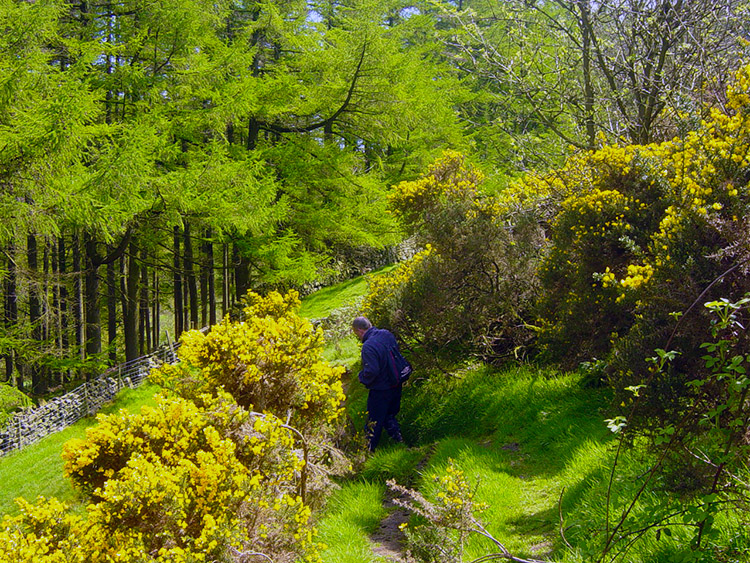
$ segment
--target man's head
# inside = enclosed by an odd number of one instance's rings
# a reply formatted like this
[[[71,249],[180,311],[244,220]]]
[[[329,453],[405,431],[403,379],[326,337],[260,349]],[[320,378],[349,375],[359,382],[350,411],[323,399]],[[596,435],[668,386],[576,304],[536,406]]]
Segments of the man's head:
[[[357,337],[361,341],[364,335],[372,326],[371,322],[365,317],[361,316],[355,318],[352,322],[352,328]]]

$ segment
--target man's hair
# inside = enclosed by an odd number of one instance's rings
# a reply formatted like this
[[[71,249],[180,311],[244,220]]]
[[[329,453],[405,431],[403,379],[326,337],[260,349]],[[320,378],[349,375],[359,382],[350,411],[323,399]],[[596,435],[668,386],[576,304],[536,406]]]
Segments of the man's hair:
[[[352,322],[352,327],[355,329],[365,330],[369,330],[372,326],[371,322],[365,317],[361,316],[355,318]]]

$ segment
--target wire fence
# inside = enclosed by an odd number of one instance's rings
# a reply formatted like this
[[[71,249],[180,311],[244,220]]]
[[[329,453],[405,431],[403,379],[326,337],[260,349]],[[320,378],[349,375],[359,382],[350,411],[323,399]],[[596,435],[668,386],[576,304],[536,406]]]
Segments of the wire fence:
[[[150,354],[108,369],[96,378],[83,384],[64,395],[52,399],[39,406],[25,409],[13,415],[0,432],[0,456],[32,444],[51,434],[64,429],[85,417],[94,415],[121,390],[126,387],[135,388],[139,386],[146,380],[151,369],[163,363],[176,363],[179,343],[172,343],[160,347]]]

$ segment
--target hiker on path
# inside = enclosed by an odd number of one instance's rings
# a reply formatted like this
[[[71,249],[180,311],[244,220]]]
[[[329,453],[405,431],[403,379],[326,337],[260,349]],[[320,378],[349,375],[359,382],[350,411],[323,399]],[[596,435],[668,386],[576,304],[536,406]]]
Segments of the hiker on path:
[[[362,343],[361,356],[361,370],[358,376],[359,381],[368,389],[366,434],[370,451],[374,451],[384,428],[392,439],[397,442],[404,442],[395,416],[399,413],[402,391],[402,384],[393,372],[391,354],[394,349],[400,355],[395,337],[389,330],[375,328],[366,317],[356,317],[352,323],[352,329]]]

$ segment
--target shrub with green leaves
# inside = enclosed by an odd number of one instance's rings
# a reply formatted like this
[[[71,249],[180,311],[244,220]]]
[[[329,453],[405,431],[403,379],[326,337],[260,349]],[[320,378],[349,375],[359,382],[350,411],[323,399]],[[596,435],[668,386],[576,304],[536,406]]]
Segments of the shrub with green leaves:
[[[423,346],[430,350],[461,347],[489,356],[506,355],[524,342],[523,317],[536,292],[535,267],[542,239],[539,222],[521,213],[512,218],[502,210],[497,199],[481,191],[483,175],[460,154],[448,151],[419,180],[397,184],[389,197],[394,214],[401,219],[404,227],[426,250],[405,266],[394,272],[386,282],[375,282],[365,303],[365,311],[375,323],[392,329],[408,343]]]

